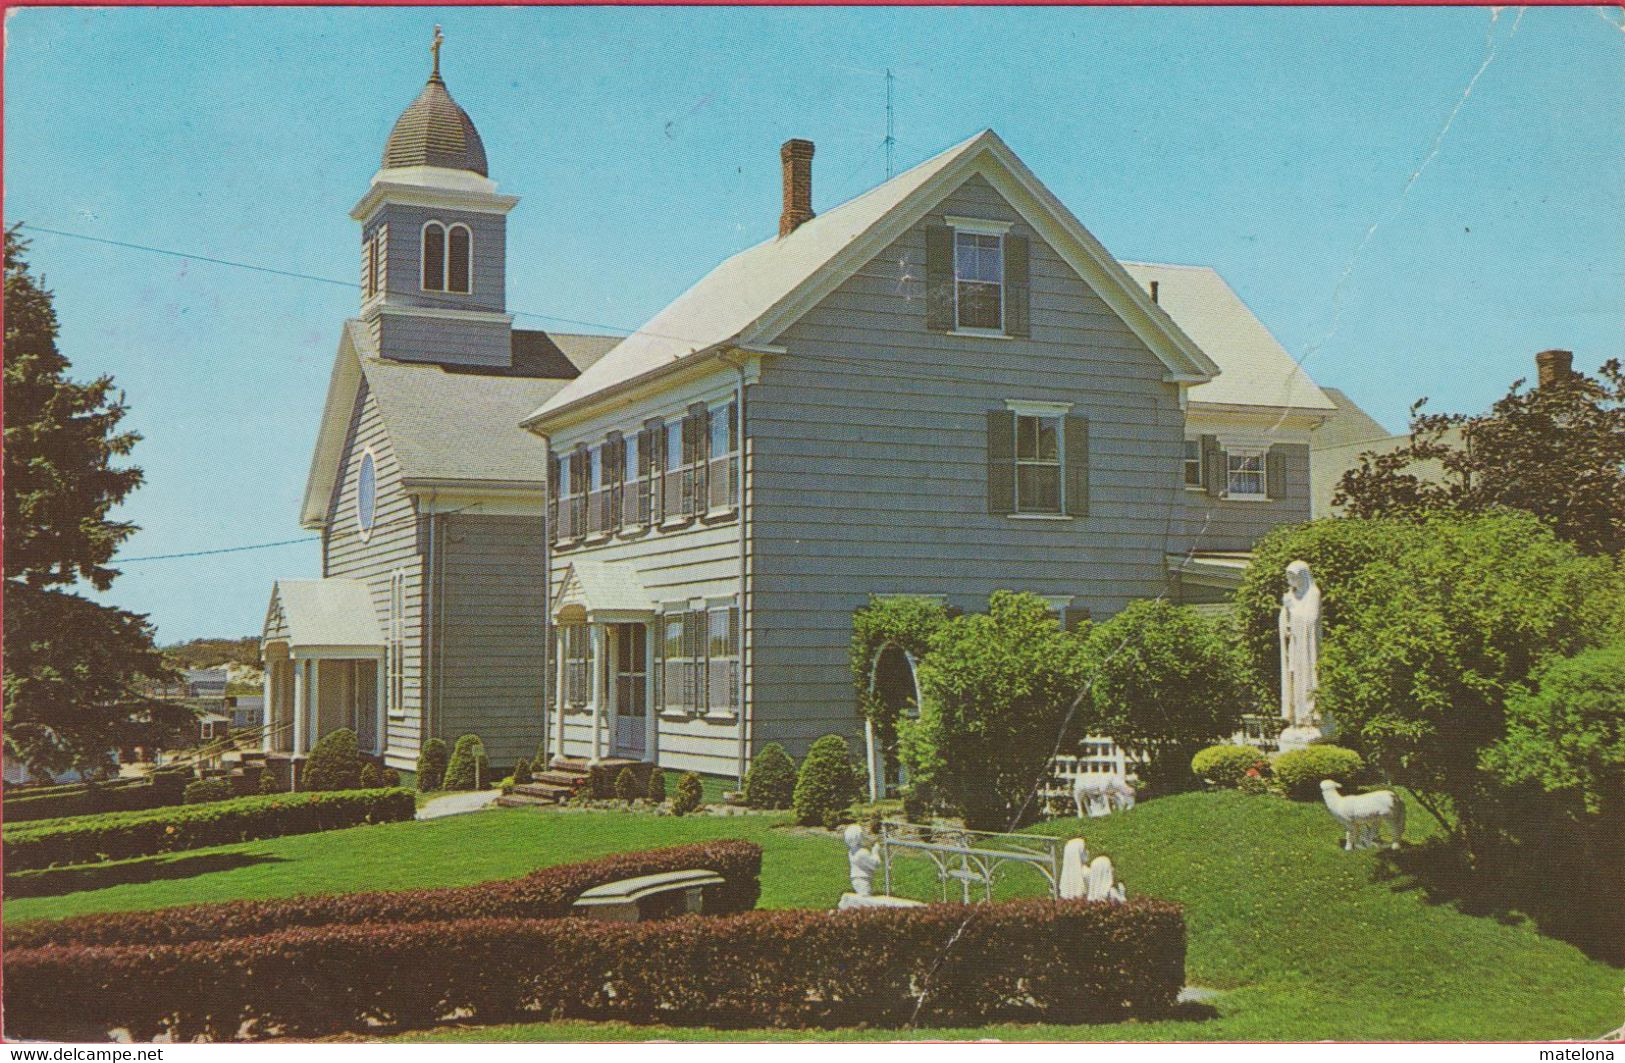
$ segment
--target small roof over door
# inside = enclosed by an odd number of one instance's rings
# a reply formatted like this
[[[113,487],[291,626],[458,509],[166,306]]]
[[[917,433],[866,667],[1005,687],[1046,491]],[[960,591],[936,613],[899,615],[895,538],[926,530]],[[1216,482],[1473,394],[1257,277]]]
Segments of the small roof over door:
[[[629,563],[575,560],[565,572],[553,605],[554,619],[561,622],[638,622],[652,619],[655,614],[655,605],[634,568]]]
[[[316,580],[279,580],[274,584],[261,643],[284,642],[292,649],[336,648],[382,649],[384,642],[369,589],[365,581],[329,578]]]

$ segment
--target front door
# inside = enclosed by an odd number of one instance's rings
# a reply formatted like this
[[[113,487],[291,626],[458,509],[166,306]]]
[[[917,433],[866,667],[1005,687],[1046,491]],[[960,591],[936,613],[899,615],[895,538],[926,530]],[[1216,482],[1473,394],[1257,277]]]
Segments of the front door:
[[[646,711],[647,707],[646,656],[647,627],[642,624],[618,624],[611,627],[615,644],[615,682],[613,755],[640,760],[646,755]]]

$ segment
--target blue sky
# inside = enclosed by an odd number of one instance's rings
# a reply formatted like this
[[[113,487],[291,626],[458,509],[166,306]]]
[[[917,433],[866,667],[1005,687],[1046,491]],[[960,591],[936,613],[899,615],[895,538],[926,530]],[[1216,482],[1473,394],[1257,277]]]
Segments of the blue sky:
[[[432,24],[445,26],[444,76],[479,128],[501,189],[524,197],[509,222],[509,302],[521,327],[588,331],[561,318],[632,330],[723,257],[770,234],[778,218],[778,144],[791,135],[816,140],[815,207],[825,209],[884,179],[884,69],[894,68],[898,169],[991,125],[1119,258],[1215,265],[1319,383],[1342,388],[1394,430],[1418,395],[1445,409],[1481,410],[1546,347],[1569,347],[1588,371],[1625,346],[1625,38],[1617,9],[1450,9],[347,9],[25,9],[8,12],[5,75],[6,216],[15,221],[351,282],[357,270],[359,234],[346,212],[365,189],[390,126],[425,80]],[[298,538],[297,510],[340,324],[359,299],[349,288],[32,233],[32,262],[56,292],[63,347],[81,377],[110,371],[127,391],[147,482],[123,508],[144,529],[125,545],[126,558]],[[314,543],[192,559],[130,563],[106,599],[153,616],[163,640],[257,633],[272,579],[317,574]]]

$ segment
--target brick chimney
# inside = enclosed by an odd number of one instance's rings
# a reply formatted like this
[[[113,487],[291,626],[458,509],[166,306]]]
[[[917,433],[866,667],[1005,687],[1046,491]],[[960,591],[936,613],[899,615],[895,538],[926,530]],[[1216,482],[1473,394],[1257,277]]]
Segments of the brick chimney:
[[[789,139],[781,147],[781,156],[783,187],[783,206],[779,226],[779,237],[787,236],[802,224],[815,217],[811,205],[811,164],[815,149],[813,142],[803,139]]]
[[[1538,386],[1544,388],[1566,379],[1572,375],[1572,351],[1554,349],[1540,352],[1535,355],[1537,370]]]

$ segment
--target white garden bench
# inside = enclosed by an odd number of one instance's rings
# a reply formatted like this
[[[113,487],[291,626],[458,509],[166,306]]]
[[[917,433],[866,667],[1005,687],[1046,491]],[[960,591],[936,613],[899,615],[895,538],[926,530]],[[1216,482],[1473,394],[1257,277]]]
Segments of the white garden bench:
[[[573,907],[581,910],[581,914],[603,921],[620,922],[636,922],[646,917],[645,902],[681,896],[677,905],[661,904],[659,915],[698,913],[703,910],[703,888],[725,884],[723,876],[713,871],[698,869],[691,869],[640,876],[599,885],[585,891],[573,902]]]

